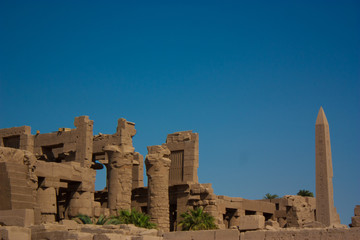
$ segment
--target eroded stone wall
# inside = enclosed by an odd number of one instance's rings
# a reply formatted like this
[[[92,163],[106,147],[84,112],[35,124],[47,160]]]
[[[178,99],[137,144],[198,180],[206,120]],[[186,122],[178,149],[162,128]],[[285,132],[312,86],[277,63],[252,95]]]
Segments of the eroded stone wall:
[[[198,133],[194,133],[191,131],[185,131],[173,133],[168,135],[166,141],[166,145],[171,152],[170,157],[171,161],[170,176],[170,185],[192,183],[198,183],[198,178],[197,171],[199,164],[199,137]]]

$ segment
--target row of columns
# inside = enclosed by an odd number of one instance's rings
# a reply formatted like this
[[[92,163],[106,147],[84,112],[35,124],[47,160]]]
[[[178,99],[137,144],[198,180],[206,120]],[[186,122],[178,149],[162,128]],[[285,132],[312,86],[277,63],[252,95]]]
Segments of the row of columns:
[[[170,227],[169,216],[169,194],[168,190],[169,182],[169,175],[171,160],[169,159],[170,151],[165,144],[148,147],[148,154],[145,161],[146,167],[146,171],[148,178],[148,213],[151,217],[151,221],[156,224],[158,228],[168,232]],[[118,146],[114,145],[109,145],[104,148],[108,158],[108,207],[111,214],[116,214],[117,210],[122,209],[131,209],[132,172],[132,166],[134,155],[134,148],[128,145],[122,145]]]

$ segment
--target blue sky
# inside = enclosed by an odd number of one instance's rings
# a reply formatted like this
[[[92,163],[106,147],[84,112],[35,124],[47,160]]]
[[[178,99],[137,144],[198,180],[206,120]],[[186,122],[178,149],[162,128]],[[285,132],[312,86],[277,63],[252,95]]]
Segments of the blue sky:
[[[333,156],[335,205],[344,224],[349,224],[355,204],[360,204],[360,32],[360,5],[357,1],[150,1],[12,1],[2,0],[0,4],[0,128],[27,125],[44,133],[54,131],[61,127],[73,127],[74,116],[87,115],[94,121],[94,133],[115,133],[118,118],[122,117],[136,123],[137,135],[133,138],[136,151],[146,156],[146,146],[164,143],[167,134],[177,131],[192,130],[200,134],[200,166],[198,171],[200,183],[212,183],[216,194],[256,199],[260,199],[268,192],[280,195],[295,194],[301,189],[315,190],[315,121],[319,109],[322,105],[329,121]],[[100,173],[97,188],[103,187],[105,176]]]

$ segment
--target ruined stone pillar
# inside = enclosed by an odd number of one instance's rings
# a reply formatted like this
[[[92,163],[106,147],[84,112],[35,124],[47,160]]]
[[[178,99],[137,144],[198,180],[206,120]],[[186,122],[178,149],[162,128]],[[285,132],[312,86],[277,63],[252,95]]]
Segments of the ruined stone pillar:
[[[133,153],[133,148],[128,146],[121,146],[109,145],[103,148],[107,154],[108,158],[108,206],[111,214],[115,214],[117,210],[130,210],[131,208],[132,175]]]
[[[37,192],[37,196],[39,207],[40,205],[41,217],[41,221],[42,223],[49,222],[55,222],[55,216],[57,212],[57,210],[56,189],[54,187],[51,187],[47,188],[39,188]]]
[[[86,167],[90,167],[92,164],[93,141],[93,122],[91,119],[90,121],[88,116],[79,116],[81,117],[76,117],[74,121],[74,125],[76,126],[76,133],[78,137],[76,141],[76,155],[75,159],[76,161],[81,163],[81,166]]]
[[[333,193],[333,184],[332,182],[333,172],[331,150],[330,140],[329,125],[326,116],[321,106],[318,114],[315,127],[315,140],[316,162],[316,220],[328,226],[335,224],[340,223],[339,217],[334,206]]]
[[[132,184],[133,189],[137,188],[142,187],[144,186],[143,181],[143,167],[144,163],[143,161],[143,157],[140,153],[136,152],[134,154],[133,168],[132,172],[133,182],[133,186]]]
[[[164,231],[169,231],[170,227],[169,212],[169,194],[168,190],[169,180],[169,175],[171,160],[169,159],[170,151],[165,145],[159,145],[155,146],[148,146],[148,154],[145,161],[148,179],[148,212],[151,217],[152,222],[156,223],[158,228]]]

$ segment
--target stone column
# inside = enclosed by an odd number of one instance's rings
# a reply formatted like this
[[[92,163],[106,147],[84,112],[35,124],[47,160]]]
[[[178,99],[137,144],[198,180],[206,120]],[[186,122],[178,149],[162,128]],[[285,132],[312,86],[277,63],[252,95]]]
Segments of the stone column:
[[[151,221],[157,224],[157,227],[162,230],[167,232],[170,228],[169,211],[169,172],[170,168],[171,160],[169,159],[170,151],[165,145],[159,145],[155,146],[148,146],[148,154],[145,161],[148,179],[148,212],[151,217]]]
[[[333,191],[333,184],[332,182],[333,172],[331,150],[330,140],[329,125],[326,117],[322,107],[321,107],[318,114],[315,126],[315,141],[316,163],[316,220],[328,226],[340,223],[339,217],[334,206]]]
[[[133,148],[128,146],[123,146],[109,145],[103,148],[107,154],[108,158],[108,206],[111,214],[116,214],[117,210],[130,210],[131,208],[132,177],[133,152]]]

